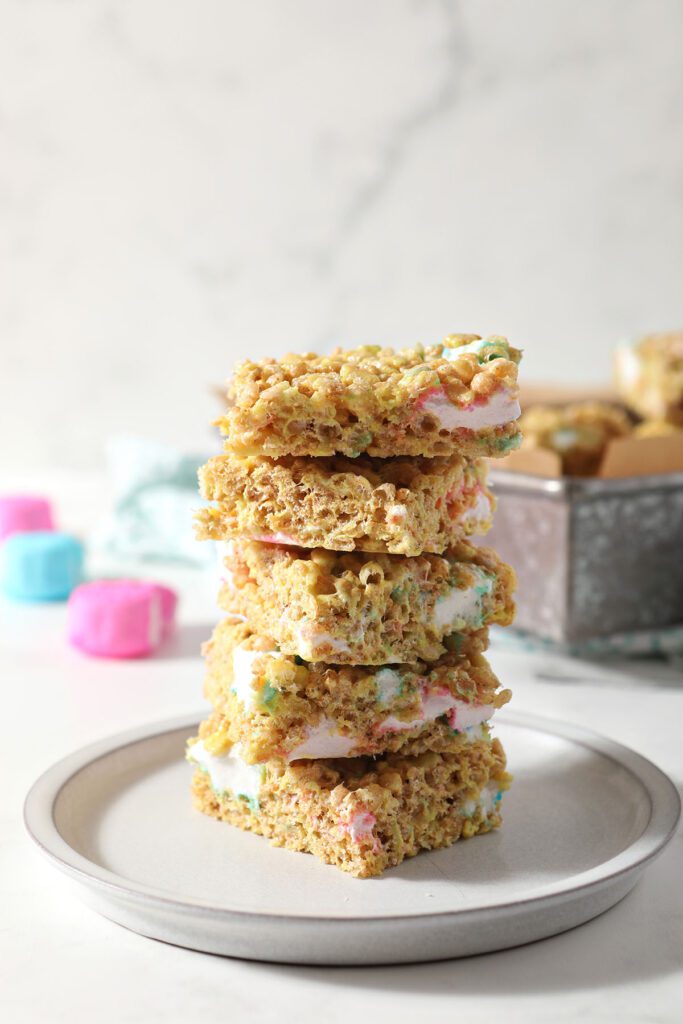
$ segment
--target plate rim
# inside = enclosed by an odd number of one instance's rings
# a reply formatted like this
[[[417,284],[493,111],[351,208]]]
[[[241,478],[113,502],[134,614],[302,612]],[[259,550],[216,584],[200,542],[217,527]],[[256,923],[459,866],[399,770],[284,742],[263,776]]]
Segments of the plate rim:
[[[392,913],[358,916],[313,915],[271,912],[218,906],[199,898],[180,898],[163,889],[126,879],[80,854],[60,833],[54,820],[54,809],[61,792],[78,773],[94,762],[129,746],[182,730],[193,731],[204,716],[203,711],[150,722],[115,733],[79,748],[54,763],[35,780],[25,798],[23,809],[24,826],[31,840],[55,867],[82,885],[110,892],[120,899],[224,918],[259,919],[271,924],[346,927],[392,922],[416,922],[453,917],[460,919],[484,913],[513,913],[534,904],[539,906],[562,901],[643,869],[660,854],[674,835],[681,817],[681,799],[677,788],[669,776],[650,760],[632,749],[597,732],[562,720],[523,712],[505,710],[496,720],[514,728],[529,729],[570,741],[614,762],[634,776],[646,792],[650,805],[650,816],[642,832],[624,849],[600,864],[531,890],[528,895],[503,902],[465,908],[436,909],[412,914]]]

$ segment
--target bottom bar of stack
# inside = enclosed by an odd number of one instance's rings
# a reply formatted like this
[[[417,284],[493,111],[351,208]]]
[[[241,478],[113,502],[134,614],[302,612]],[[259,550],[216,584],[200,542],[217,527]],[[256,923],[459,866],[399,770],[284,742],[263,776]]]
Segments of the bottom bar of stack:
[[[499,801],[509,782],[502,745],[487,735],[470,742],[463,738],[460,748],[448,753],[428,752],[412,756],[390,754],[382,757],[311,760],[285,763],[278,760],[249,766],[232,747],[218,756],[209,753],[204,745],[217,725],[210,719],[200,727],[199,739],[190,743],[188,756],[198,766],[192,784],[197,809],[221,820],[269,838],[274,845],[309,853],[358,877],[373,877],[423,850],[449,846],[457,840],[492,830],[500,824]]]

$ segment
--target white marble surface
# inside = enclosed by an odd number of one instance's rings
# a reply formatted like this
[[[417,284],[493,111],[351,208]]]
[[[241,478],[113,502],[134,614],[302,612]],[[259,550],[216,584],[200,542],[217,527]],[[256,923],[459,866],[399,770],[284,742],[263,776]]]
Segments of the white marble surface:
[[[0,795],[0,1012],[15,1024],[42,1024],[46,1021],[109,1024],[182,1024],[199,1019],[344,1024],[354,1015],[405,1023],[463,1019],[531,1024],[553,1022],[678,1022],[683,1001],[683,891],[680,876],[683,836],[681,832],[630,895],[608,914],[570,933],[527,947],[457,962],[394,968],[344,969],[301,968],[234,961],[195,953],[141,938],[104,920],[80,904],[66,882],[32,849],[20,822],[22,799],[37,774],[76,747],[126,727],[199,709],[202,667],[197,648],[216,617],[214,572],[166,571],[155,574],[176,584],[181,592],[180,631],[173,644],[151,660],[114,663],[83,658],[64,643],[65,606],[26,606],[0,601],[0,678],[3,683],[3,784]],[[652,758],[681,785],[683,764],[679,719],[683,716],[683,669],[650,662],[626,664],[577,662],[549,654],[521,654],[499,646],[491,655],[498,674],[514,691],[514,708],[556,717],[594,728]],[[99,478],[58,476],[45,482],[57,499],[62,519],[76,529],[92,525],[106,503],[106,491]],[[15,479],[2,478],[0,490],[13,488]]]
[[[607,376],[610,345],[625,332],[680,325],[683,266],[683,77],[680,58],[683,6],[678,0],[607,0],[584,6],[572,0],[344,0],[202,0],[0,0],[0,457],[5,465],[97,464],[105,436],[118,430],[151,434],[191,448],[207,442],[207,388],[225,377],[235,356],[364,341],[401,344],[437,339],[449,330],[499,331],[526,348],[526,379],[552,376],[597,381]]]

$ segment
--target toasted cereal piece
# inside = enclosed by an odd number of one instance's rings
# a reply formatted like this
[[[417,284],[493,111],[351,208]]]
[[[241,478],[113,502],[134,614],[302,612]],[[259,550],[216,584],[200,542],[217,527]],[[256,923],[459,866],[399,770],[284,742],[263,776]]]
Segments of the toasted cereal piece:
[[[309,853],[357,877],[373,877],[425,849],[437,849],[498,827],[501,822],[499,803],[503,791],[509,787],[510,777],[505,770],[505,756],[499,741],[487,737],[465,744],[455,753],[428,752],[411,757],[389,754],[377,759],[357,758],[248,764],[242,759],[239,745],[230,745],[213,721],[201,724],[198,737],[188,742],[188,760],[197,766],[193,780],[194,805],[204,813],[270,839],[272,845]]]
[[[245,361],[238,365],[227,395],[232,407],[217,422],[226,438],[225,450],[240,457],[262,455],[277,458],[287,455],[331,456],[338,453],[354,458],[363,453],[384,458],[399,455],[450,456],[457,453],[469,458],[503,455],[518,446],[517,366],[522,354],[497,335],[484,340],[475,335],[451,335],[441,344],[404,350],[367,346],[349,350],[335,349],[329,356],[288,354],[279,360]]]
[[[683,330],[646,335],[632,343],[622,344],[615,353],[615,374],[617,390],[625,403],[643,419],[665,421],[683,428]]]
[[[405,754],[457,749],[462,742],[481,737],[493,713],[510,699],[510,690],[502,690],[482,652],[487,642],[486,630],[471,637],[462,636],[459,650],[446,653],[437,662],[379,666],[339,666],[306,662],[279,652],[272,638],[258,635],[246,622],[229,618],[220,623],[204,647],[207,669],[205,696],[224,719],[228,739],[240,745],[243,759],[249,763],[279,759],[290,761],[302,758],[356,757],[401,750]]]
[[[339,553],[319,549],[309,550],[262,543],[233,541],[225,563],[229,573],[219,593],[219,603],[226,612],[245,616],[254,629],[273,638],[283,653],[300,657],[307,661],[368,665],[435,660],[447,651],[446,637],[453,633],[471,633],[493,623],[507,625],[513,618],[514,573],[493,551],[461,542],[439,556],[430,554],[414,557],[383,554]]]
[[[597,473],[609,440],[626,436],[632,432],[632,425],[627,415],[620,409],[607,403],[589,401],[556,406],[544,405],[533,406],[523,413],[520,424],[523,434],[523,449],[547,449],[561,456],[563,474],[576,476],[588,476]]]
[[[197,512],[198,538],[220,540],[243,537],[269,542],[344,551],[360,550],[415,555],[427,552],[440,553],[465,536],[485,533],[490,526],[495,500],[486,486],[486,463],[482,460],[468,461],[460,457],[374,459],[364,455],[352,460],[340,456],[315,459],[302,457],[236,459],[225,455],[212,458],[200,471],[201,496],[218,504]]]

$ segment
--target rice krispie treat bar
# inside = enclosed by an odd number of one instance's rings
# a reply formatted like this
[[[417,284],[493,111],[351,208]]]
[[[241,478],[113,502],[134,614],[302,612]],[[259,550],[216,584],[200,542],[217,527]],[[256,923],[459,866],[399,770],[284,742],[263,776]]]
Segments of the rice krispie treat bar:
[[[650,334],[631,344],[624,344],[617,351],[615,357],[615,372],[617,389],[624,402],[644,419],[667,421],[675,425],[683,426],[683,331]]]
[[[226,580],[219,593],[219,604],[229,613],[245,616],[256,631],[272,637],[283,653],[311,661],[366,665],[435,660],[447,651],[445,640],[453,632],[471,633],[493,623],[507,625],[513,618],[514,573],[493,551],[461,542],[442,555],[424,555],[410,558],[389,554],[339,553],[316,549],[310,551],[270,544],[234,541],[225,560]]]
[[[343,551],[357,550],[415,555],[425,551],[439,553],[465,536],[487,532],[495,505],[486,484],[486,466],[482,459],[469,462],[461,457],[374,459],[363,455],[352,461],[342,456],[321,458],[285,457],[276,461],[265,458],[236,459],[227,455],[212,458],[200,471],[201,496],[218,504],[196,513],[199,539],[251,538],[263,541]]]
[[[246,622],[228,618],[217,626],[211,639],[204,647],[207,669],[205,695],[222,718],[221,726],[231,743],[239,743],[243,759],[249,763],[280,759],[320,758],[365,756],[400,750],[404,754],[457,749],[461,742],[480,738],[494,712],[511,698],[510,690],[503,690],[482,653],[487,640],[485,631],[471,637],[457,636],[462,641],[458,652],[449,652],[430,665],[340,666],[306,662],[278,651],[272,638],[257,635]]]
[[[503,455],[518,446],[517,366],[522,354],[497,335],[484,340],[475,335],[451,335],[438,345],[401,350],[369,346],[348,350],[337,349],[328,356],[306,354],[239,364],[227,394],[232,407],[217,423],[226,436],[225,449],[236,456],[330,455],[341,454],[354,458],[365,452],[372,456],[420,455],[431,456],[460,454],[469,458]]]
[[[198,737],[188,744],[188,759],[197,766],[193,781],[194,804],[204,813],[269,838],[273,845],[309,853],[358,877],[372,877],[425,849],[436,849],[500,826],[500,796],[510,783],[500,742],[486,738],[464,745],[455,753],[425,753],[412,757],[389,754],[378,759],[348,759],[247,764],[241,757],[240,748],[214,732],[212,723],[202,723]]]
[[[533,406],[521,416],[520,424],[523,434],[522,449],[536,449],[541,448],[553,451],[561,457],[563,474],[577,476],[588,476],[597,472],[609,441],[632,433],[632,425],[627,415],[620,409],[607,403],[589,401],[556,406],[544,405]]]

